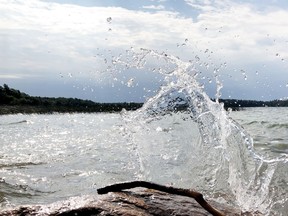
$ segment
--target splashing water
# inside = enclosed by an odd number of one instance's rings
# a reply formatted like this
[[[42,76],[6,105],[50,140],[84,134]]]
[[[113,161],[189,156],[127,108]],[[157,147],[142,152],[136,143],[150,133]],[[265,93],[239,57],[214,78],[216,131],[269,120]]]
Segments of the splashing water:
[[[191,61],[185,63],[176,57],[163,53],[159,53],[155,51],[142,49],[140,53],[136,53],[130,67],[144,67],[147,58],[151,57],[162,60],[166,63],[165,69],[156,71],[164,75],[166,84],[162,86],[158,93],[144,104],[142,108],[134,112],[122,112],[125,121],[130,142],[134,145],[141,169],[139,173],[139,178],[168,184],[170,179],[180,179],[175,184],[204,191],[206,195],[212,198],[238,206],[244,211],[259,211],[266,215],[284,215],[288,210],[288,192],[287,181],[288,177],[287,160],[287,155],[274,159],[266,159],[256,153],[253,147],[253,140],[241,126],[227,115],[223,105],[217,101],[213,103],[197,81],[197,73]],[[165,140],[161,135],[161,141],[156,133],[165,133]],[[218,96],[222,86],[217,89]],[[166,121],[171,122],[167,127]]]

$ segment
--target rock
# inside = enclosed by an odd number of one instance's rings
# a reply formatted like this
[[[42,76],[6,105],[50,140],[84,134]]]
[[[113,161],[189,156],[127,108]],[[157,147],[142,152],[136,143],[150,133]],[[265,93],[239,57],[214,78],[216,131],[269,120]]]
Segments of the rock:
[[[211,215],[204,209],[193,199],[188,197],[170,194],[149,189],[147,190],[136,190],[120,192],[113,192],[103,195],[88,196],[74,197],[64,201],[57,202],[47,205],[23,206],[13,209],[7,210],[0,212],[0,216],[32,216],[36,215],[43,216],[90,216],[94,215],[111,216],[151,216],[155,215],[160,216],[165,216],[169,215],[178,216],[198,216]],[[259,215],[257,214],[243,214],[239,209],[235,209],[231,207],[208,200],[211,205],[222,212],[226,215]]]

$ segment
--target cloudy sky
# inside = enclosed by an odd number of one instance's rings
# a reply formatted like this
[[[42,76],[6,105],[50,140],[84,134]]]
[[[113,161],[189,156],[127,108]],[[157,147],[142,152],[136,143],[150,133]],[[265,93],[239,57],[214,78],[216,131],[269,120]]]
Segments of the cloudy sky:
[[[222,98],[229,98],[265,100],[288,99],[288,0],[282,0],[136,0],[0,0],[0,85],[6,84],[34,96],[69,97],[76,97],[100,102],[141,101],[155,93],[163,83],[163,78],[156,70],[165,69],[165,65],[159,64],[153,59],[143,67],[135,67],[135,56],[141,56],[141,48],[154,50],[176,56],[185,61],[192,61],[198,74],[198,82],[203,83],[209,96],[214,97],[216,92],[216,75],[223,85]]]

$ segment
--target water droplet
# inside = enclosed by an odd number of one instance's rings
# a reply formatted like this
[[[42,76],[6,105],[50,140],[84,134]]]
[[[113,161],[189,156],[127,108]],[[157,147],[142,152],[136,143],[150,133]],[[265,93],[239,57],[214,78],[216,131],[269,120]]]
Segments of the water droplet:
[[[109,17],[106,19],[108,23],[111,23],[112,19],[113,18]]]
[[[218,68],[214,68],[213,73],[215,74],[221,70]]]
[[[128,87],[132,87],[134,83],[134,78],[132,78],[128,80],[127,85]]]
[[[195,57],[196,61],[200,61],[200,58],[197,54]]]
[[[259,75],[259,73],[260,72],[256,71],[256,75]]]
[[[159,125],[156,129],[157,132],[162,132],[163,130]]]
[[[188,41],[187,37],[185,40],[185,43],[189,42]]]
[[[276,56],[280,56],[279,53],[276,53]]]
[[[72,77],[74,76],[70,73],[68,73],[69,78],[70,77]]]

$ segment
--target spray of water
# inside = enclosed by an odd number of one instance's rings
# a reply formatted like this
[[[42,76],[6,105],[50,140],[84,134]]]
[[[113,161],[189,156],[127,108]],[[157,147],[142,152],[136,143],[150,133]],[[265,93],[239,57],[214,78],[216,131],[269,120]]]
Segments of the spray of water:
[[[128,63],[130,67],[145,67],[147,57],[165,61],[164,69],[156,71],[165,76],[165,83],[155,96],[146,101],[143,107],[135,112],[130,113],[124,112],[122,113],[129,130],[130,141],[134,145],[141,169],[138,178],[166,183],[179,180],[178,184],[199,189],[212,198],[239,206],[244,211],[259,211],[268,215],[284,215],[288,207],[288,200],[287,195],[288,191],[287,182],[287,157],[279,158],[272,160],[266,160],[254,151],[252,138],[240,125],[228,116],[222,104],[218,103],[218,97],[214,103],[204,91],[202,86],[196,81],[198,73],[195,69],[192,61],[184,62],[174,56],[151,50],[142,49],[140,53],[134,53],[134,60]],[[221,85],[218,86],[216,95],[220,96]],[[159,136],[160,132],[166,134]],[[182,168],[179,174],[179,167]]]

